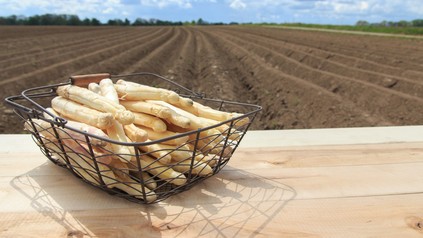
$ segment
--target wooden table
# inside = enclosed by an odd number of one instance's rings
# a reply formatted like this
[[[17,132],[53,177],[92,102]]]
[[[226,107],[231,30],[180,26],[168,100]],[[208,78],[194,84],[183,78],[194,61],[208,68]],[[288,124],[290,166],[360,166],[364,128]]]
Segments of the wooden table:
[[[155,205],[140,205],[109,195],[78,180],[65,170],[54,165],[45,158],[27,135],[0,135],[0,237],[306,237],[423,237],[423,127],[411,127],[334,129],[318,130],[251,131],[226,167],[218,174],[188,191]]]

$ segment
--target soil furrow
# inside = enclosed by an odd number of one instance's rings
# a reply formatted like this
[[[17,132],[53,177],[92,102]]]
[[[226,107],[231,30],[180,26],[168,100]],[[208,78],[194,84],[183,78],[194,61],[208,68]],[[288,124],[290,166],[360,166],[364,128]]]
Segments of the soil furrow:
[[[193,28],[182,28],[186,33],[186,38],[183,43],[181,50],[178,56],[175,60],[172,65],[169,65],[169,70],[164,75],[168,78],[176,82],[181,84],[189,89],[193,89],[198,88],[198,78],[196,72],[197,64],[199,60],[196,56],[197,41],[194,38]],[[180,91],[181,93],[185,93],[189,94],[189,92]]]
[[[356,80],[343,77],[344,80],[338,80],[336,93],[340,95],[345,99],[350,100],[362,110],[367,109],[372,102],[376,102],[380,105],[381,104],[391,103],[395,102],[395,106],[388,106],[374,109],[369,113],[372,115],[379,115],[389,121],[396,123],[403,120],[406,115],[401,115],[397,110],[401,104],[401,112],[405,107],[409,110],[415,110],[419,108],[423,109],[423,99],[405,94],[397,92],[368,83],[363,82]],[[252,49],[248,47],[246,42],[241,43],[237,42],[233,45],[240,45],[252,54],[256,54],[268,67],[275,68],[275,62],[267,60],[262,56],[267,53],[260,54],[264,50],[260,48]],[[318,78],[312,76],[314,75],[308,75],[310,76],[303,79],[313,84],[319,85],[329,91],[332,87],[327,83],[332,80],[336,80],[336,76],[330,79],[324,77]],[[366,90],[368,91],[371,89],[369,93],[360,96],[359,92]],[[416,118],[413,123],[421,123],[422,119]],[[290,73],[295,71],[300,72],[301,70],[297,68]],[[356,84],[347,83],[346,81],[354,82]],[[284,69],[292,68],[288,66]]]
[[[66,81],[69,75],[108,72],[113,74],[130,73],[143,70],[160,74],[196,92],[206,93],[207,97],[225,99],[262,105],[263,110],[256,118],[251,129],[280,129],[348,127],[394,125],[415,125],[423,123],[420,113],[423,109],[423,40],[407,40],[385,37],[362,36],[261,27],[230,26],[150,27],[38,27],[0,27],[0,51],[0,66],[3,70],[0,77],[0,93],[5,96],[20,94],[23,89]],[[0,104],[0,133],[22,133],[22,124],[13,114],[12,109]],[[145,83],[158,86],[165,86],[156,80]],[[38,101],[43,105],[49,105],[50,98]],[[135,81],[153,79],[133,77]],[[236,110],[225,105],[224,110]],[[213,107],[219,105],[208,104]]]
[[[172,60],[173,58],[177,57],[178,53],[181,47],[179,47],[181,39],[183,33],[180,28],[171,27],[172,35],[164,41],[154,47],[147,48],[146,54],[142,57],[140,57],[130,65],[125,68],[123,72],[127,73],[138,72],[144,72],[144,71],[162,74],[166,73],[167,71],[166,67],[164,66],[166,61]]]
[[[104,72],[109,72],[113,74],[134,73],[136,72],[132,71],[126,71],[128,65],[132,65],[133,63],[146,56],[152,51],[150,50],[158,47],[169,39],[173,34],[173,30],[170,28],[154,28],[154,32],[149,35],[139,44],[133,47],[129,47],[124,50],[110,56],[106,59],[102,61],[97,64],[87,67],[77,71],[77,73],[81,73]]]
[[[105,49],[102,49],[82,55],[78,57],[69,59],[65,61],[42,68],[22,75],[4,80],[0,82],[0,86],[4,87],[5,85],[22,81],[24,85],[28,85],[32,80],[29,79],[34,78],[35,75],[42,75],[51,70],[56,69],[56,70],[61,69],[70,69],[71,65],[75,68],[79,68],[88,64],[95,64],[99,62],[95,61],[91,61],[91,58],[102,58],[107,57],[116,53],[121,52],[121,49],[130,49],[132,44],[136,44],[139,42],[143,42],[145,39],[152,38],[151,35],[148,35],[143,37],[134,39],[130,41],[126,41],[125,43],[121,44],[117,44],[109,47]],[[26,80],[31,80],[29,82]]]
[[[42,52],[46,49],[56,46],[72,42],[78,39],[82,39],[88,37],[90,38],[98,35],[100,36],[104,35],[105,36],[114,32],[122,32],[126,30],[119,30],[107,27],[100,30],[96,30],[79,32],[73,32],[72,28],[66,28],[70,30],[66,33],[48,35],[32,37],[29,37],[17,40],[14,40],[8,43],[3,42],[2,44],[0,41],[0,46],[4,46],[7,50],[7,54],[1,54],[0,59],[1,59],[5,56],[13,57],[15,55],[20,55],[28,53],[38,52]]]
[[[35,37],[46,37],[44,38],[58,36],[65,34],[76,34],[90,32],[90,33],[94,32],[103,31],[106,29],[110,29],[110,27],[93,27],[57,26],[0,26],[0,32],[2,35],[2,40],[1,38],[0,43],[3,42],[8,41],[12,42],[18,38],[22,38],[27,41],[32,41],[28,37],[32,38]]]
[[[4,63],[10,60],[23,57],[22,56],[35,54],[38,53],[44,53],[58,49],[71,46],[78,44],[82,44],[90,42],[96,39],[100,39],[112,36],[121,34],[125,32],[133,32],[126,30],[121,30],[115,31],[111,30],[107,31],[103,30],[98,32],[86,32],[71,36],[71,37],[51,39],[42,38],[36,39],[31,40],[32,44],[28,44],[24,46],[17,47],[15,42],[15,47],[17,48],[17,52],[8,49],[6,54],[0,54],[0,63]],[[18,42],[21,44],[23,42]]]
[[[83,48],[87,46],[94,45],[110,40],[117,39],[119,36],[122,37],[122,32],[111,33],[107,32],[101,32],[104,34],[93,35],[89,35],[89,37],[83,37],[81,40],[79,37],[75,40],[47,47],[42,50],[38,50],[26,51],[22,53],[18,54],[14,53],[9,55],[3,56],[6,58],[0,61],[0,67],[4,68],[5,70],[16,65],[23,64],[28,61],[33,61],[51,55],[56,55],[74,49]],[[129,35],[138,34],[134,31],[128,31],[124,32],[126,37]]]
[[[294,58],[298,60],[302,60],[302,62],[308,64],[313,67],[317,67],[323,70],[336,70],[338,74],[343,74],[346,76],[361,78],[377,77],[383,80],[389,79],[392,81],[403,80],[407,82],[419,84],[423,85],[423,82],[422,82],[414,77],[409,77],[400,76],[405,72],[403,71],[394,75],[383,72],[385,66],[378,64],[370,70],[362,69],[353,67],[349,64],[343,63],[338,60],[333,60],[337,53],[331,52],[327,52],[315,48],[305,47],[299,45],[287,43],[281,44],[280,40],[276,40],[272,38],[247,32],[229,31],[233,36],[237,35],[244,38],[246,37],[258,44],[279,52],[291,58]],[[374,68],[379,66],[383,66],[378,70]],[[228,32],[226,28],[224,31]]]
[[[1,74],[5,78],[11,78],[23,74],[37,70],[39,68],[43,68],[53,64],[57,64],[70,58],[76,58],[81,55],[85,54],[87,52],[91,52],[110,47],[120,42],[126,41],[130,41],[144,35],[139,32],[132,32],[134,33],[125,36],[119,35],[109,38],[98,41],[94,40],[97,44],[89,44],[85,47],[80,47],[79,45],[74,47],[64,48],[61,50],[55,50],[53,54],[46,54],[42,53],[37,57],[34,58],[26,57],[26,62],[4,69]],[[50,55],[50,57],[47,56]]]
[[[263,55],[266,50],[271,51],[273,56],[279,59],[274,59],[280,63],[288,61],[287,69],[295,69],[293,73],[304,75],[300,77],[321,78],[326,76],[335,77],[342,79],[358,81],[367,82],[378,86],[377,89],[387,88],[388,89],[397,91],[409,95],[423,98],[423,82],[418,82],[406,78],[390,77],[388,74],[383,76],[375,74],[358,71],[344,66],[344,65],[328,62],[324,59],[315,57],[315,56],[305,53],[299,53],[293,50],[287,49],[288,55],[280,52],[279,48],[273,46],[270,42],[260,41],[256,41],[247,36],[248,42],[245,35],[238,35],[231,32],[230,35],[243,42],[242,44],[246,43],[252,45],[252,48],[263,49]],[[314,74],[318,73],[324,75],[309,75],[300,68],[306,68],[306,70],[313,71]],[[229,34],[226,30],[225,34]]]
[[[154,28],[152,33],[139,39],[142,41],[137,44],[131,44],[136,46],[128,47],[122,50],[109,55],[97,63],[76,70],[76,74],[83,74],[97,72],[108,72],[112,74],[132,73],[134,72],[125,72],[125,69],[135,61],[143,57],[149,53],[151,48],[155,48],[159,45],[166,41],[173,33],[170,28]]]
[[[200,78],[201,82],[199,89],[201,92],[205,92],[212,97],[222,99],[234,101],[241,101],[249,103],[256,102],[259,97],[253,91],[249,90],[249,85],[244,82],[248,81],[252,79],[251,75],[233,58],[235,57],[228,54],[219,42],[215,40],[214,36],[205,31],[198,30],[201,44],[204,45],[203,60],[202,59],[203,66],[201,67]],[[250,78],[249,80],[245,78]]]
[[[397,66],[387,65],[385,63],[381,63],[367,60],[362,57],[357,57],[353,55],[349,54],[343,54],[340,52],[335,51],[333,47],[326,49],[317,44],[307,44],[307,39],[305,38],[290,40],[289,35],[283,34],[284,35],[274,34],[268,34],[264,31],[247,31],[237,28],[236,31],[240,31],[246,34],[259,36],[283,42],[283,45],[286,45],[291,48],[296,48],[300,47],[306,51],[311,51],[314,53],[319,53],[331,61],[338,62],[351,67],[367,70],[375,72],[384,73],[391,75],[395,75],[401,77],[407,77],[410,79],[416,78],[414,77],[415,71],[413,74],[409,75],[408,71],[414,71],[409,69],[405,69]],[[421,75],[423,76],[423,72]]]
[[[97,54],[92,53],[79,57],[79,60],[75,59],[70,59],[68,64],[61,64],[47,70],[47,72],[34,72],[31,74],[25,75],[12,83],[6,84],[1,88],[3,92],[11,91],[13,88],[20,93],[24,89],[43,85],[47,85],[55,83],[64,82],[69,75],[105,72],[109,72],[113,74],[119,73],[121,69],[125,67],[128,62],[133,60],[132,57],[137,57],[140,52],[149,45],[154,44],[161,40],[165,40],[171,33],[170,29],[160,28],[155,28],[155,31],[151,34],[133,41],[118,45],[121,47],[115,47],[109,48],[107,52],[105,50],[100,52]],[[0,128],[5,133],[9,133],[13,131],[22,133],[22,127],[21,122],[12,117],[3,116]],[[45,105],[49,105],[49,100],[44,100]],[[132,45],[137,45],[137,47],[129,47]],[[10,127],[6,127],[2,125],[10,125]]]
[[[312,117],[314,121],[314,127],[341,127],[348,126],[352,119],[359,121],[364,124],[370,124],[374,125],[381,124],[391,124],[388,121],[376,115],[372,116],[368,113],[358,108],[352,103],[322,87],[303,79],[286,74],[265,63],[261,58],[254,55],[247,49],[226,39],[226,38],[220,35],[215,38],[224,41],[221,45],[226,45],[228,51],[237,56],[238,59],[250,69],[251,74],[255,75],[259,79],[249,82],[251,90],[256,90],[257,95],[265,95],[273,100],[277,100],[281,103],[274,102],[271,108],[265,108],[262,117],[259,121],[271,120],[274,125],[267,125],[266,129],[297,128],[309,127],[309,121]],[[319,114],[327,114],[337,113],[337,117],[328,121],[328,118],[322,118],[318,119]],[[319,107],[319,112],[315,111],[314,107],[315,103],[327,106]],[[264,85],[259,82],[262,78],[267,78],[268,85]],[[281,117],[281,122],[273,122],[274,117]]]

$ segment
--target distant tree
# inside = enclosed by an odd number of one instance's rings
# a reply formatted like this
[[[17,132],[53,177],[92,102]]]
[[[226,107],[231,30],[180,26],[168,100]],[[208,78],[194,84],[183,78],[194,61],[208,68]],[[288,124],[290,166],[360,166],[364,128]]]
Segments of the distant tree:
[[[12,15],[10,16],[9,16],[5,18],[4,17],[4,21],[5,25],[17,25],[17,17],[16,15]]]
[[[411,23],[407,21],[403,20],[402,20],[398,22],[398,26],[400,27],[404,27],[411,26]]]
[[[55,25],[56,21],[55,23],[55,16],[52,14],[45,14],[40,16],[40,25]]]
[[[369,26],[370,25],[368,21],[362,20],[360,20],[356,22],[356,26]]]
[[[388,21],[388,26],[391,27],[396,26],[396,23],[392,21]]]
[[[91,25],[91,22],[89,18],[84,18],[81,23],[81,25],[87,26]]]
[[[112,20],[108,20],[107,25],[116,26],[123,25],[123,21],[119,19],[112,19],[114,20],[110,19]]]
[[[81,25],[81,21],[77,15],[68,15],[67,18],[67,25],[78,26],[76,25]]]
[[[198,19],[196,24],[199,25],[207,25],[208,23],[201,18]]]
[[[94,26],[100,26],[101,24],[101,23],[98,19],[94,18],[92,18],[90,22],[91,25]]]
[[[239,25],[239,23],[237,22],[230,22],[229,25]]]
[[[34,15],[36,16],[32,16],[28,18],[28,25],[40,25],[40,16],[38,15]]]
[[[123,25],[128,26],[130,25],[130,22],[126,17],[125,20],[123,24]]]
[[[412,21],[412,26],[417,27],[423,27],[423,19],[416,19]]]
[[[134,26],[139,26],[143,25],[144,19],[140,18],[139,18],[135,19],[135,21],[131,24]]]
[[[382,22],[381,21],[379,25],[384,27],[388,27],[389,26],[388,21],[384,20]]]

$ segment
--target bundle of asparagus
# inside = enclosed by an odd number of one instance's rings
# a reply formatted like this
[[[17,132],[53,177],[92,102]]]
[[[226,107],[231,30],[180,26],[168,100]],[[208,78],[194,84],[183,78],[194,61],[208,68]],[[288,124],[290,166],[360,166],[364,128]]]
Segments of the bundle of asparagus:
[[[234,128],[249,123],[248,116],[236,122],[231,131],[226,124],[186,136],[177,136],[182,133],[212,126],[224,121],[240,116],[243,114],[219,111],[203,105],[188,98],[182,97],[173,91],[120,80],[115,83],[108,77],[97,83],[90,83],[87,88],[72,85],[60,86],[57,90],[58,96],[51,100],[50,114],[64,118],[68,121],[67,127],[79,130],[95,136],[88,139],[84,135],[67,128],[53,128],[51,123],[40,119],[34,119],[25,125],[26,129],[32,131],[36,130],[41,136],[41,142],[50,151],[51,155],[70,167],[80,176],[93,184],[110,188],[117,188],[137,198],[152,202],[157,199],[156,189],[164,184],[171,184],[175,186],[183,186],[187,181],[187,176],[210,176],[219,157],[230,157],[233,151],[232,145],[240,134]],[[132,146],[131,142],[149,142],[173,136],[177,137],[157,143],[146,143],[140,146]],[[102,138],[109,139],[126,144],[108,142]],[[45,114],[46,119],[51,119],[51,115]]]

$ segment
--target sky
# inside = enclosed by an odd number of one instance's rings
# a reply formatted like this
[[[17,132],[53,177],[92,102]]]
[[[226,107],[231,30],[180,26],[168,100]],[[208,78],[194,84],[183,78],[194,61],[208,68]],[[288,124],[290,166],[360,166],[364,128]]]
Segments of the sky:
[[[0,0],[0,16],[19,15],[29,16],[48,13],[61,14],[76,14],[82,19],[86,17],[91,18],[96,18],[103,22],[112,19],[128,19],[132,22],[138,17],[146,19],[154,18],[163,20],[178,21],[192,21],[200,18],[209,22],[236,22],[243,23],[252,22],[256,23],[260,22],[291,23],[295,22],[325,24],[354,24],[359,20],[365,20],[371,22],[410,20],[423,18],[423,0],[55,0]]]

